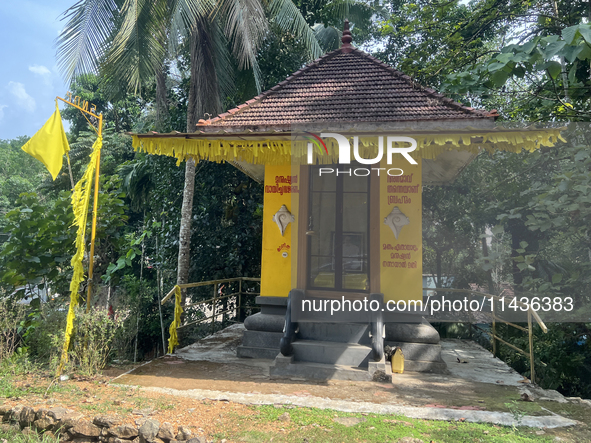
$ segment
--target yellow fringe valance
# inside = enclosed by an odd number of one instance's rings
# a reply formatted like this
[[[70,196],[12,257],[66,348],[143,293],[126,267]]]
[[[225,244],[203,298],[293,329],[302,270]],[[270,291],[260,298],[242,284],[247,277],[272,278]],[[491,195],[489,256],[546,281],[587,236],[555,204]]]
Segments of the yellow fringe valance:
[[[165,137],[133,135],[133,147],[137,151],[177,158],[177,165],[191,156],[196,162],[203,160],[216,162],[233,161],[240,161],[253,164],[278,165],[306,162],[308,141],[272,140],[247,141],[241,140],[214,140],[193,138]],[[532,152],[543,147],[552,147],[559,140],[565,142],[560,133],[561,129],[544,129],[504,132],[492,132],[461,134],[408,135],[417,141],[417,149],[410,155],[415,158],[434,159],[443,152],[452,150],[467,151],[477,154],[482,149],[491,152],[497,151],[520,152],[524,150]],[[314,162],[323,164],[338,163],[338,144],[333,138],[325,140],[329,155],[320,154],[315,146],[314,150]],[[364,158],[374,158],[377,147],[377,137],[359,137],[359,154]],[[409,146],[402,142],[399,146]]]

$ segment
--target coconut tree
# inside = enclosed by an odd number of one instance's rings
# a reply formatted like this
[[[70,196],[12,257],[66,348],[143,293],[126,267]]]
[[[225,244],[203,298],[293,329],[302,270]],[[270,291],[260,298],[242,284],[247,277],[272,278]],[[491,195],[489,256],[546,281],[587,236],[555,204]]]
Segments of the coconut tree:
[[[58,65],[67,79],[72,79],[81,74],[90,72],[101,73],[112,91],[130,91],[138,93],[145,82],[157,77],[158,95],[162,96],[162,68],[166,55],[173,53],[181,42],[188,41],[190,49],[191,81],[188,100],[187,131],[194,132],[197,121],[207,113],[216,115],[222,111],[220,98],[231,86],[232,63],[236,63],[239,69],[251,69],[258,91],[262,89],[261,75],[257,62],[257,53],[272,21],[284,31],[296,35],[305,42],[311,59],[322,54],[312,30],[291,0],[80,0],[64,13],[66,25],[57,40]],[[187,283],[189,270],[191,219],[196,162],[188,158],[185,169],[185,181],[179,237],[178,274],[177,279],[178,284]]]
[[[206,114],[217,115],[222,111],[221,97],[232,89],[233,66],[252,72],[258,93],[263,87],[261,74],[257,61],[257,55],[271,24],[283,32],[289,33],[304,43],[310,60],[320,56],[323,52],[316,38],[315,32],[292,0],[80,0],[64,13],[66,24],[57,41],[58,65],[66,78],[72,79],[81,74],[91,72],[99,73],[105,80],[105,85],[114,93],[128,92],[139,93],[146,82],[155,78],[157,89],[156,106],[160,108],[166,105],[163,70],[165,57],[173,57],[180,44],[189,43],[191,76],[187,116],[186,132],[194,132],[197,121]],[[189,273],[191,221],[195,174],[195,161],[188,158],[185,168],[185,181],[180,224],[177,284],[187,283]],[[333,0],[332,12],[342,19],[349,13],[350,5],[363,4],[354,0]]]

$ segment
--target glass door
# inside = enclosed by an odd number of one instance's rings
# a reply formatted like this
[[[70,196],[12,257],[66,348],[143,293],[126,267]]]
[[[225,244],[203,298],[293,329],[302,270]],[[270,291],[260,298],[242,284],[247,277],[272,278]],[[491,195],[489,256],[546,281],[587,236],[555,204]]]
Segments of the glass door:
[[[333,164],[334,173],[320,175],[320,166],[310,167],[310,188],[308,229],[306,233],[308,241],[307,256],[308,274],[307,283],[308,289],[314,289],[359,292],[367,292],[369,288],[369,196],[370,183],[368,176],[360,177],[347,173],[355,169],[354,165],[339,165],[338,175]]]

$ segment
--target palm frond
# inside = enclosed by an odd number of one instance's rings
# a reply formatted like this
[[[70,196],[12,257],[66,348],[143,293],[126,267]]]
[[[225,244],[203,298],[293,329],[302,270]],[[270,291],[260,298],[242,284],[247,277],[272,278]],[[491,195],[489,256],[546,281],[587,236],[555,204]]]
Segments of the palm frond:
[[[235,65],[232,60],[232,57],[228,49],[228,41],[222,29],[219,19],[213,17],[212,24],[212,32],[210,38],[212,43],[214,56],[216,61],[215,68],[218,81],[220,94],[223,96],[230,96],[235,90],[235,80],[234,75]]]
[[[118,11],[116,3],[112,0],[80,0],[62,14],[62,20],[67,20],[66,25],[56,40],[56,54],[59,70],[69,83],[77,75],[87,73],[96,73],[98,69],[98,62],[104,54],[105,43],[114,28],[114,21]]]
[[[349,19],[350,7],[358,1],[355,0],[331,0],[322,8],[322,12],[326,14],[327,17],[332,17],[338,21],[342,21],[346,18]]]
[[[188,38],[192,30],[200,17],[209,17],[215,9],[215,0],[169,0],[170,4],[171,16],[169,38],[169,43],[172,53],[176,53],[178,48],[179,39]]]
[[[193,103],[193,108],[188,108],[187,131],[192,132],[195,124],[199,119],[204,118],[206,113],[215,116],[221,112],[221,104],[220,85],[218,75],[220,50],[222,54],[228,49],[221,49],[219,39],[215,37],[216,33],[222,33],[218,26],[215,22],[202,17],[198,19],[191,35],[190,45],[191,59],[191,78],[189,96],[189,103]]]
[[[164,44],[166,40],[166,28],[168,16],[167,2],[163,0],[127,0],[122,9],[122,22],[112,41],[111,46],[106,56],[104,74],[108,77],[113,77],[118,79],[132,91],[137,94],[143,82],[152,79],[162,63],[166,52]]]
[[[342,32],[332,26],[326,26],[326,27],[322,24],[315,24],[313,28],[316,38],[323,49],[328,52],[335,50],[339,48],[341,43]]]
[[[139,211],[145,206],[149,196],[150,191],[153,187],[153,183],[151,171],[151,156],[147,156],[142,159],[138,159],[121,164],[117,169],[118,175],[123,179],[122,184],[123,189],[129,199],[132,210]]]
[[[295,36],[302,39],[307,49],[311,59],[315,59],[321,56],[323,52],[315,36],[315,33],[305,20],[297,6],[290,0],[271,0],[268,6],[271,19],[274,23],[278,25],[281,30],[292,33]]]
[[[264,37],[268,29],[268,23],[264,8],[259,0],[220,0],[219,6],[219,10],[224,24],[223,29],[225,35],[231,44],[232,52],[238,63],[238,69],[252,69],[254,76],[257,89],[260,93],[263,88],[262,79],[262,75],[256,58]]]
[[[368,23],[374,14],[382,12],[383,8],[378,5],[372,5],[366,2],[357,0],[333,0],[326,4],[322,9],[322,16],[332,17],[338,23],[337,29],[342,29],[342,25],[345,18],[354,24]]]

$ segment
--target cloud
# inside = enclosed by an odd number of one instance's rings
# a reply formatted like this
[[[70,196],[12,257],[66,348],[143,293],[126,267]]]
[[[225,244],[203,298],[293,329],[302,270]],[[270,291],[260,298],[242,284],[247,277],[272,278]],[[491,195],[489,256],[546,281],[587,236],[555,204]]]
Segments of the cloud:
[[[4,108],[8,107],[6,106],[8,105],[0,105],[0,122],[4,117]]]
[[[28,67],[29,71],[41,76],[51,76],[51,71],[46,67],[42,65],[33,65]]]
[[[34,112],[36,108],[36,103],[34,98],[27,93],[23,84],[18,82],[14,82],[10,81],[8,84],[8,89],[10,93],[14,96],[18,105],[24,109],[29,112]]]
[[[42,65],[31,65],[28,69],[36,75],[41,77],[44,84],[48,86],[51,86],[52,80],[52,72],[46,67]]]

